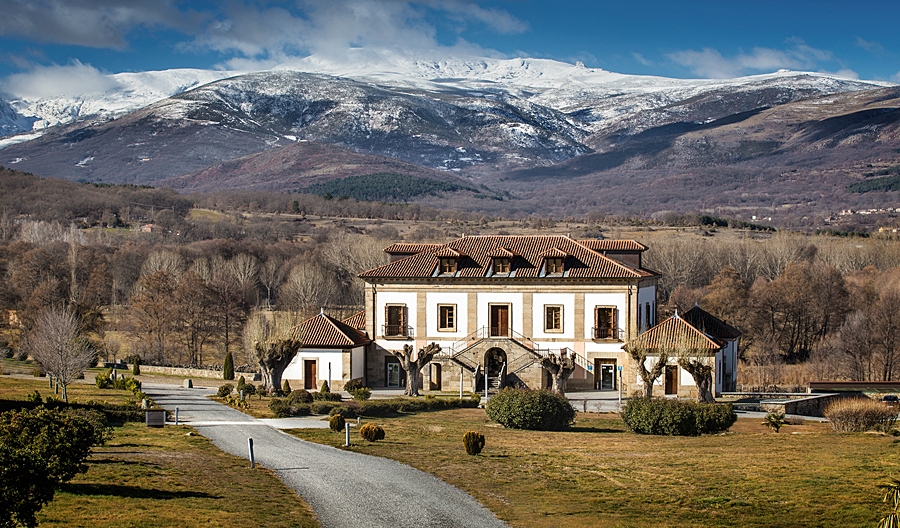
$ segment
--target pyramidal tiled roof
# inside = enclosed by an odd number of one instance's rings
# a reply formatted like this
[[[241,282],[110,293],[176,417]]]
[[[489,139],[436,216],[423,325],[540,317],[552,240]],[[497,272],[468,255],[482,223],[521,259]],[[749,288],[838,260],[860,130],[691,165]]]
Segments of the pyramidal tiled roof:
[[[303,348],[330,347],[350,347],[363,346],[371,341],[364,333],[345,323],[337,320],[322,312],[293,327],[291,331],[293,338],[301,342]]]
[[[723,339],[734,339],[740,336],[741,332],[733,326],[729,325],[722,320],[703,310],[698,305],[683,314],[683,318],[690,324],[699,330],[715,337]]]
[[[365,331],[366,319],[366,314],[365,310],[362,310],[346,318],[341,322],[351,327],[361,331]]]
[[[514,253],[511,277],[530,278],[540,277],[542,260],[552,255],[567,256],[564,277],[579,278],[635,279],[658,276],[653,272],[632,267],[603,255],[572,238],[557,235],[525,236],[476,235],[463,237],[442,245],[430,248],[418,253],[360,274],[360,278],[426,278],[434,276],[441,256],[460,255],[456,277],[486,277],[493,257],[506,251]]]
[[[658,324],[630,341],[623,348],[641,347],[656,351],[663,350],[688,349],[712,353],[722,348],[726,344],[722,340],[707,334],[699,330],[680,317],[676,315]]]

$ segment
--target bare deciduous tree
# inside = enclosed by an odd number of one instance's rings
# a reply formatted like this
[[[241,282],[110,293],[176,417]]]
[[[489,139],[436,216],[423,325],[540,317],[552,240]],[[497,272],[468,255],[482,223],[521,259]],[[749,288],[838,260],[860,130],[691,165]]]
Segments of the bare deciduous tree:
[[[643,392],[642,396],[646,398],[651,398],[653,387],[656,381],[663,373],[668,362],[668,355],[664,352],[656,355],[656,360],[648,370],[647,363],[653,356],[654,351],[649,348],[633,342],[625,346],[625,348],[637,369],[643,385]]]
[[[67,401],[67,386],[92,364],[96,357],[96,352],[87,340],[80,335],[80,322],[75,314],[62,308],[48,308],[40,313],[33,328],[26,338],[26,349],[35,361],[39,363],[44,371],[56,378],[63,389],[63,399]]]
[[[248,320],[244,330],[244,343],[247,357],[256,363],[260,368],[264,387],[271,392],[277,393],[281,391],[283,372],[296,355],[302,345],[302,339],[293,332],[297,318],[290,314],[254,312]]]
[[[403,351],[390,351],[393,355],[399,359],[402,367],[406,371],[407,377],[407,382],[404,394],[408,396],[420,396],[418,387],[421,370],[426,365],[431,362],[435,355],[440,352],[441,347],[435,343],[431,343],[418,351],[415,359],[413,359],[413,354],[415,350],[412,345],[404,345]]]
[[[568,379],[574,371],[576,365],[574,352],[570,355],[568,349],[562,349],[558,355],[554,354],[550,354],[540,359],[540,366],[545,370],[550,373],[552,382],[552,390],[562,396],[565,396],[565,387]]]

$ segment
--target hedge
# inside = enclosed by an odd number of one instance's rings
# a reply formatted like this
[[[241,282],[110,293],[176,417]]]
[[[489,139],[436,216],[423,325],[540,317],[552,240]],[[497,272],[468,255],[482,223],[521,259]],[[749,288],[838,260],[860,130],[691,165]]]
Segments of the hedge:
[[[628,428],[635,433],[642,434],[677,436],[694,436],[721,432],[726,430],[738,420],[731,404],[702,403],[660,398],[631,398],[622,411],[622,418]]]
[[[560,431],[568,429],[574,422],[575,410],[565,397],[547,390],[509,389],[504,389],[489,399],[486,407],[487,417],[509,428],[535,430]]]

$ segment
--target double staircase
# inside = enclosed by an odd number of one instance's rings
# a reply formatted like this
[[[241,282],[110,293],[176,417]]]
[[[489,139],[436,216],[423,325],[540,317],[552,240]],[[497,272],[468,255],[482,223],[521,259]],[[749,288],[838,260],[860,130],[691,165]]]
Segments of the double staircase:
[[[542,349],[537,347],[533,340],[510,329],[507,335],[497,335],[497,329],[482,327],[440,352],[433,360],[437,361],[453,363],[474,375],[484,376],[483,366],[479,360],[491,348],[501,348],[507,352],[508,357],[515,356],[513,360],[505,364],[499,376],[489,376],[487,380],[489,392],[495,392],[499,390],[508,376],[518,374],[552,353],[559,353],[559,350]],[[575,358],[576,364],[587,370],[588,364],[586,358],[570,350],[567,352]],[[510,354],[510,348],[520,348],[521,354]]]

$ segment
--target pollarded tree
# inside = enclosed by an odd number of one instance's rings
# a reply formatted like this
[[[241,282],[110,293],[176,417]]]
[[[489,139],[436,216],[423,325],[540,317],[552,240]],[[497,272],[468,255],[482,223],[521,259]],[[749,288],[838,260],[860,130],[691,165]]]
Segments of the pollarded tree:
[[[96,360],[96,352],[88,340],[81,336],[80,322],[75,314],[62,308],[48,308],[39,314],[34,327],[26,337],[26,349],[43,370],[57,379],[63,390],[63,399],[67,401],[67,386]]]
[[[558,355],[554,354],[550,354],[540,359],[540,364],[542,368],[550,373],[552,381],[552,390],[561,396],[565,396],[565,387],[568,379],[575,370],[575,353],[569,354],[567,349],[562,349]]]
[[[655,354],[656,359],[648,369],[646,363],[654,357],[654,351],[649,347],[637,342],[633,341],[627,344],[625,348],[637,369],[639,375],[643,386],[643,397],[648,398],[652,397],[653,386],[663,373],[668,361],[668,355],[664,352]]]
[[[407,372],[407,382],[404,394],[408,396],[420,396],[418,388],[420,375],[421,371],[441,350],[440,346],[435,343],[431,343],[418,351],[416,359],[413,359],[414,347],[410,345],[404,345],[403,351],[391,351],[392,354],[399,359],[402,367]]]
[[[292,317],[275,313],[268,314],[261,312],[256,312],[249,319],[244,330],[244,339],[245,349],[248,357],[257,363],[262,373],[263,386],[271,392],[280,392],[282,385],[282,375],[285,369],[296,355],[302,345],[302,339],[293,332],[294,326]]]

